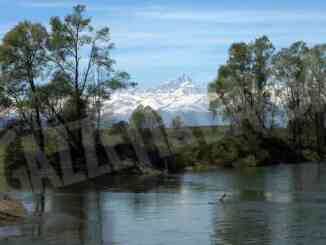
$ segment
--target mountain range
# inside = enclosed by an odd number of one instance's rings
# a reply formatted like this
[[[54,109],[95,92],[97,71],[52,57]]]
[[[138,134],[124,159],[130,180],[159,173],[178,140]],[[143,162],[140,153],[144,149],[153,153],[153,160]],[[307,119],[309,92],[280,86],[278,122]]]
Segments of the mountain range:
[[[209,102],[207,92],[207,88],[195,84],[190,78],[184,76],[176,80],[161,83],[158,87],[146,89],[136,88],[118,91],[113,93],[110,99],[104,103],[104,112],[103,116],[104,122],[113,119],[116,121],[127,121],[138,105],[149,106],[160,113],[166,125],[171,125],[171,121],[177,116],[181,116],[185,125],[189,126],[204,125],[215,125],[221,123],[220,119],[213,118],[212,114],[209,110]]]
[[[154,88],[143,89],[139,87],[116,91],[111,94],[110,100],[105,101],[103,108],[103,116],[102,118],[104,127],[111,125],[116,122],[121,121],[128,121],[133,111],[140,105],[152,107],[155,110],[161,115],[166,126],[170,126],[172,121],[176,116],[180,116],[186,126],[208,126],[212,125],[223,124],[221,117],[214,118],[212,114],[209,110],[209,101],[206,87],[197,85],[189,77],[183,76],[176,80],[161,83],[160,85]],[[16,113],[13,111],[0,116],[0,128],[4,126],[9,120],[15,117]]]

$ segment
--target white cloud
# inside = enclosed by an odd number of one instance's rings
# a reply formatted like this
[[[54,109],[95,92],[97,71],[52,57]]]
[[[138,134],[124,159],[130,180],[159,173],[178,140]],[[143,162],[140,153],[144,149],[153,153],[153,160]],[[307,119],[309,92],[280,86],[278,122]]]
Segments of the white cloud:
[[[20,6],[24,7],[33,8],[55,8],[70,7],[75,6],[73,5],[78,4],[78,2],[70,0],[26,0],[20,2]]]
[[[261,10],[217,10],[213,11],[209,10],[205,11],[199,11],[193,10],[191,11],[175,10],[166,11],[168,10],[159,11],[159,10],[152,11],[145,10],[136,12],[136,16],[152,19],[160,20],[183,21],[208,22],[212,23],[239,24],[253,24],[264,23],[299,22],[315,22],[326,21],[326,16],[324,13],[315,11],[316,12],[302,11],[279,11],[275,10],[271,11]]]
[[[31,14],[48,9],[49,17],[53,8],[63,8],[62,14],[66,14],[66,9],[81,3],[86,3],[89,14],[92,18],[95,27],[108,25],[112,32],[112,39],[117,48],[113,54],[117,61],[117,65],[130,72],[139,80],[152,80],[152,76],[161,79],[172,74],[191,71],[200,78],[215,76],[217,66],[225,62],[229,45],[234,42],[244,41],[248,42],[264,34],[268,35],[277,47],[284,47],[297,40],[303,40],[311,44],[326,42],[326,37],[323,33],[326,22],[326,15],[319,10],[264,10],[208,9],[184,8],[168,3],[161,5],[156,5],[145,4],[132,4],[126,5],[117,1],[73,0],[19,0],[19,6],[28,7]],[[0,35],[5,32],[8,28],[0,26]],[[49,21],[44,19],[43,23],[45,24]]]

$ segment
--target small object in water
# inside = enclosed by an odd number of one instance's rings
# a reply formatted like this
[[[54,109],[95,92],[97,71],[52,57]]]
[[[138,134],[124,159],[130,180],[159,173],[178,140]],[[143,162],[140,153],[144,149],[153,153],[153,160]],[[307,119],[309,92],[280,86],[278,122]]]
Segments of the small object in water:
[[[272,193],[268,192],[265,193],[265,197],[267,200],[271,200],[273,196]]]
[[[225,192],[219,200],[220,202],[224,202],[224,200],[226,197],[227,196]]]

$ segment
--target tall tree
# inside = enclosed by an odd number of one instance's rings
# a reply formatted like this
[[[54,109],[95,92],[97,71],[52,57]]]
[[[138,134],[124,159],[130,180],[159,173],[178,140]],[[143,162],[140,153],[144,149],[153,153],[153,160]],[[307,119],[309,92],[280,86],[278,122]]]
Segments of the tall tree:
[[[118,72],[114,70],[114,61],[109,54],[113,47],[108,26],[96,30],[91,24],[91,19],[86,16],[86,8],[82,5],[77,5],[70,14],[63,18],[55,17],[51,18],[49,32],[40,24],[27,21],[21,22],[5,35],[0,46],[0,109],[12,107],[26,124],[30,127],[36,138],[41,150],[45,153],[45,134],[43,128],[45,120],[48,125],[63,126],[55,128],[63,131],[73,154],[74,160],[85,160],[85,152],[83,138],[83,122],[86,118],[88,123],[94,123],[94,111],[98,112],[95,117],[100,126],[102,104],[108,99],[113,90],[126,87],[132,84],[129,80],[129,75],[124,72]]]
[[[281,50],[277,53],[273,59],[273,70],[275,78],[280,85],[282,91],[280,94],[281,100],[284,104],[284,108],[287,112],[288,122],[288,126],[290,130],[291,140],[293,145],[299,152],[302,148],[303,142],[303,131],[305,119],[305,114],[309,105],[307,90],[307,84],[305,66],[305,58],[309,50],[308,46],[303,42],[296,42],[289,47]]]
[[[325,127],[326,99],[326,94],[325,90],[326,86],[326,45],[318,45],[308,50],[310,51],[305,55],[304,61],[305,63],[305,76],[307,87],[307,96],[309,105],[308,112],[310,117],[306,118],[312,122],[312,126],[315,130],[316,147],[319,158],[323,158],[323,147],[325,144]]]
[[[125,89],[129,86],[136,87],[136,83],[130,82],[130,77],[128,73],[124,72],[116,72],[112,77],[108,78],[104,76],[104,79],[101,75],[101,71],[99,68],[97,71],[96,83],[92,84],[88,86],[87,96],[89,99],[93,109],[96,120],[96,126],[98,130],[101,126],[103,105],[104,101],[110,99],[111,94],[115,91],[121,89]]]
[[[268,111],[268,107],[270,104],[270,96],[267,85],[271,74],[271,61],[274,50],[274,47],[267,37],[263,36],[250,43],[238,43],[232,44],[229,50],[229,57],[227,62],[219,68],[217,79],[209,85],[209,92],[211,95],[210,107],[213,112],[217,112],[222,106],[224,115],[232,124],[240,126],[245,121],[250,123],[258,131],[263,132],[266,128],[266,118]]]
[[[15,104],[21,114],[21,116],[28,120],[32,130],[35,134],[40,148],[44,151],[45,144],[42,124],[42,120],[37,82],[41,77],[47,66],[46,53],[48,41],[48,34],[46,30],[41,24],[24,21],[17,25],[4,36],[0,49],[1,78],[5,85],[5,89],[8,95],[6,98]],[[30,115],[26,115],[28,111]]]
[[[163,120],[159,113],[157,112],[149,106],[139,105],[133,112],[129,120],[129,124],[132,129],[136,130],[139,134],[136,135],[136,137],[142,137],[145,142],[149,145],[154,145],[154,140],[161,140],[161,144],[162,143],[169,148],[168,138]]]
[[[125,73],[114,72],[113,66],[114,61],[109,54],[114,46],[111,40],[109,27],[104,27],[97,30],[91,24],[91,18],[86,16],[86,7],[82,5],[77,5],[71,14],[67,15],[63,20],[58,17],[53,17],[50,22],[51,30],[49,45],[49,61],[55,66],[55,73],[63,74],[70,81],[72,90],[70,104],[75,111],[75,120],[78,123],[90,114],[85,114],[83,110],[89,110],[90,100],[93,97],[93,108],[97,113],[97,124],[99,125],[101,114],[102,99],[108,99],[108,90],[120,88],[124,88],[129,85],[129,76]],[[77,141],[82,142],[81,128],[77,132]],[[79,128],[83,127],[80,124]]]
[[[8,96],[6,92],[6,86],[4,81],[0,79],[0,117],[8,111],[12,106],[12,102],[10,98]],[[1,78],[1,74],[0,76]]]

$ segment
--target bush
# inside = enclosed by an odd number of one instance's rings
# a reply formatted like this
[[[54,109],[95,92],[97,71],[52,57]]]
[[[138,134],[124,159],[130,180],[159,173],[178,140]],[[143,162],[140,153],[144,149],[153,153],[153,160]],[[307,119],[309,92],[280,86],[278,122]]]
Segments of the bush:
[[[261,149],[257,151],[255,155],[255,158],[257,162],[257,165],[263,164],[264,163],[268,163],[266,162],[270,161],[271,157],[269,152],[268,151],[264,149]]]
[[[117,123],[112,125],[111,133],[115,134],[120,135],[123,141],[123,143],[129,144],[130,143],[130,139],[128,133],[128,128],[129,126],[127,122],[121,121]]]
[[[259,162],[254,155],[249,155],[244,158],[240,159],[238,163],[239,163],[240,167],[255,167],[259,165]]]
[[[304,150],[303,153],[303,157],[306,159],[304,160],[311,161],[319,161],[321,160],[320,157],[317,152],[310,150],[306,149],[308,150]]]
[[[212,145],[211,153],[215,163],[224,165],[225,166],[232,166],[233,163],[247,155],[249,151],[246,144],[243,142],[243,138],[239,137],[226,137],[221,140],[217,142]]]
[[[185,169],[186,167],[191,165],[185,157],[185,155],[181,153],[179,153],[175,155],[173,163],[173,166],[169,165],[169,170],[173,172],[179,172]]]

